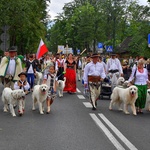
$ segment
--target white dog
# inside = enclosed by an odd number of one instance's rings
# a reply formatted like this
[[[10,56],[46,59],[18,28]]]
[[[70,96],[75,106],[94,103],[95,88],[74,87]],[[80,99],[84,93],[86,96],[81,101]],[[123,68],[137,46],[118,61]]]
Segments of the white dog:
[[[118,87],[123,86],[123,84],[125,81],[126,80],[122,77],[119,77],[117,81],[117,85]]]
[[[121,107],[122,102],[124,106],[124,110],[125,114],[129,114],[128,110],[127,106],[128,108],[128,105],[131,105],[131,108],[134,115],[136,115],[135,102],[138,97],[138,90],[136,86],[133,85],[131,86],[130,87],[125,89],[123,88],[115,87],[111,96],[111,101],[109,107],[110,110],[112,110],[112,106],[114,103],[118,103],[119,107],[119,110],[122,110]]]
[[[150,89],[148,89],[147,92],[146,105],[148,111],[150,111]]]
[[[33,90],[32,97],[33,101],[33,105],[32,110],[35,110],[35,104],[37,101],[39,108],[40,114],[44,114],[43,110],[44,112],[44,104],[48,95],[48,86],[46,84],[42,84],[40,85],[35,85]]]
[[[17,104],[18,104],[19,108],[18,112],[21,117],[24,111],[25,105],[25,101],[24,103],[25,99],[25,92],[21,89],[12,90],[12,89],[7,87],[5,88],[4,89],[2,93],[2,100],[4,104],[4,112],[8,112],[8,106],[9,104],[10,111],[13,117],[16,116],[15,111],[13,106]]]
[[[39,85],[40,85],[40,81],[42,80],[42,76],[43,76],[41,72],[36,71],[36,84]]]
[[[65,86],[66,78],[64,76],[64,82],[63,80],[59,80],[57,81],[58,85],[58,93],[59,97],[63,97],[63,90]]]

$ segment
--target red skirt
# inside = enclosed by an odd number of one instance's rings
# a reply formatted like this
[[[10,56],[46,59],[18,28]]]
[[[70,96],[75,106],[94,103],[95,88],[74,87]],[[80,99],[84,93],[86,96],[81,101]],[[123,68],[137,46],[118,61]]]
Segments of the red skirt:
[[[66,79],[64,91],[73,92],[73,93],[76,92],[76,74],[74,69],[68,68],[66,70],[66,74],[63,76],[67,78]]]

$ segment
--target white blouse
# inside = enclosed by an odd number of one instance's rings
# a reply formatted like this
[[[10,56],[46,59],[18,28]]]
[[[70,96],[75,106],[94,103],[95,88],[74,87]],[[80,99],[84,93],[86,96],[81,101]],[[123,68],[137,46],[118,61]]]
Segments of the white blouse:
[[[131,75],[128,81],[131,82],[134,78],[134,73],[135,75],[135,83],[133,84],[140,85],[146,85],[148,80],[148,72],[146,68],[142,68],[144,69],[144,72],[142,73],[139,72],[137,68],[133,68],[132,71]],[[135,73],[136,70],[136,75]]]

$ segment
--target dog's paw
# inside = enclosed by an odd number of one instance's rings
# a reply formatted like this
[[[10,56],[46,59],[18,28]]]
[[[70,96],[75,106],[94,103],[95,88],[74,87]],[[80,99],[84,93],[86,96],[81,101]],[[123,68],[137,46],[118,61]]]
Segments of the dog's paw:
[[[32,111],[35,111],[35,108],[33,106]]]
[[[41,115],[45,114],[43,113],[45,112],[40,112]]]
[[[123,109],[121,108],[117,109],[120,111],[123,111]]]
[[[129,112],[125,112],[126,116],[127,115],[131,114]]]
[[[133,113],[134,116],[138,115],[136,114],[138,113]]]
[[[16,114],[12,114],[13,117],[16,117]]]
[[[6,109],[4,109],[4,112],[8,112],[8,110]]]

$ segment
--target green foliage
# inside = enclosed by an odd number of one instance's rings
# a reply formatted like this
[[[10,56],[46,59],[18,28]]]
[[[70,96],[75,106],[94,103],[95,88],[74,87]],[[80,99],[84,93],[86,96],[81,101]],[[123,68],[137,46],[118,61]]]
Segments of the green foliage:
[[[19,53],[23,54],[31,52],[36,52],[39,44],[40,38],[44,38],[46,35],[46,27],[48,19],[47,12],[46,13],[47,4],[50,0],[42,0],[44,1],[38,0],[1,0],[0,3],[0,26],[8,25],[10,28],[9,27],[10,41],[10,46],[15,45],[18,47]]]
[[[57,45],[65,45],[66,41],[71,48],[72,46],[74,50],[79,49],[83,50],[85,48],[89,49],[96,50],[96,46],[98,42],[102,42],[106,45],[113,45],[114,48],[121,44],[128,36],[132,36],[132,40],[129,46],[129,50],[131,54],[134,55],[150,56],[149,49],[147,45],[147,36],[150,31],[150,24],[149,20],[150,12],[150,8],[147,6],[139,6],[136,0],[85,0],[74,0],[74,1],[66,4],[63,8],[63,13],[59,14],[56,20],[54,25],[48,30],[48,34],[47,41],[49,44],[49,48],[56,52],[57,50]]]

